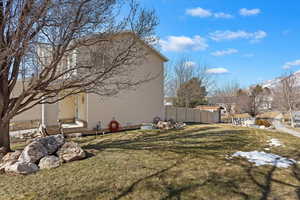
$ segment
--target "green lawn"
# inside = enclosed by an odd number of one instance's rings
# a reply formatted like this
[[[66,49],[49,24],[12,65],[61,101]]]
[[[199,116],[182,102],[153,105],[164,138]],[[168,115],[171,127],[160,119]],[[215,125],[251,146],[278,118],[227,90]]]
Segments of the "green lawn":
[[[242,158],[228,159],[228,156],[237,151],[245,151],[262,150],[268,146],[267,140],[271,138],[278,138],[286,147],[272,147],[270,152],[295,159],[300,161],[300,139],[286,134],[254,129],[239,128],[223,125],[198,125],[188,127],[180,131],[133,131],[101,136],[76,139],[89,154],[89,158],[81,161],[65,164],[61,167],[51,170],[43,170],[35,174],[27,176],[14,176],[0,175],[0,199],[89,199],[132,199],[143,200],[170,199],[174,200],[199,199],[211,200],[226,199],[234,200],[239,199],[274,199],[278,200],[295,199],[300,199],[300,166],[294,166],[287,169],[281,169],[270,166],[256,167]],[[15,148],[21,148],[18,144]]]

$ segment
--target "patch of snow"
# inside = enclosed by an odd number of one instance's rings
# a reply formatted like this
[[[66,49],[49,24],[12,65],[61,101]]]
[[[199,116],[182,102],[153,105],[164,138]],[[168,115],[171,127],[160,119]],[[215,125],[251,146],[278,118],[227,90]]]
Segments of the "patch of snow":
[[[276,146],[274,147],[285,146],[277,139],[273,138],[268,141],[270,147],[271,146]]]
[[[268,165],[272,165],[281,168],[287,168],[292,165],[296,163],[296,161],[292,159],[290,159],[273,154],[269,153],[255,151],[249,152],[243,152],[239,151],[235,153],[234,152],[233,157],[242,157],[246,158],[249,162],[255,163],[256,166]]]

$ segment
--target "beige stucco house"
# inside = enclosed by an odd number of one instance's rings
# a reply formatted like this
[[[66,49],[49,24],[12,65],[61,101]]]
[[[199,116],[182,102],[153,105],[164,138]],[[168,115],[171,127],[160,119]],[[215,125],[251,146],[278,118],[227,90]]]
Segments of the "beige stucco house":
[[[81,94],[70,96],[59,102],[54,104],[44,104],[38,105],[27,111],[13,118],[12,123],[31,121],[39,121],[45,123],[46,126],[57,126],[58,120],[62,120],[71,124],[75,124],[80,125],[85,124],[86,128],[92,130],[101,122],[102,128],[107,128],[109,123],[114,117],[123,127],[128,126],[138,125],[145,122],[151,122],[156,115],[164,119],[164,92],[163,94],[164,77],[163,73],[164,67],[164,63],[168,60],[163,55],[147,44],[143,44],[148,53],[146,58],[143,63],[138,66],[138,70],[132,73],[133,76],[137,75],[137,76],[149,73],[160,74],[154,79],[140,85],[134,90],[125,90],[112,97],[101,97],[95,94]],[[80,52],[77,52],[76,56],[80,56]]]

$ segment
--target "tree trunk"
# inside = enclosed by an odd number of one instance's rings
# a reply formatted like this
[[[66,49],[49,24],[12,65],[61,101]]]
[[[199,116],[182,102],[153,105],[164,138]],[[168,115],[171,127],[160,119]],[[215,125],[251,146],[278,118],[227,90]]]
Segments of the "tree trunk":
[[[6,152],[10,152],[11,151],[10,146],[9,128],[9,123],[5,123],[7,124],[0,124],[0,148],[4,148],[2,149]]]

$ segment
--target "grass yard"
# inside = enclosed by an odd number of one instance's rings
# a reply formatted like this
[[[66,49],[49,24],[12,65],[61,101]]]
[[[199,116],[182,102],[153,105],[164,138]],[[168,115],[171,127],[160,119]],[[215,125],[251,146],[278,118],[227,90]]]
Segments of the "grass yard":
[[[27,176],[14,176],[0,175],[0,199],[6,200],[13,199],[52,199],[109,199],[116,200],[121,199],[154,200],[159,199],[163,200],[194,199],[216,200],[223,199],[233,200],[242,199],[261,200],[274,199],[279,200],[300,199],[300,166],[294,166],[287,169],[281,169],[270,166],[264,166],[256,167],[244,159],[240,158],[228,159],[228,156],[238,151],[251,151],[255,150],[262,151],[268,146],[267,140],[273,138],[279,139],[285,146],[270,148],[270,152],[300,161],[300,138],[296,138],[287,134],[254,129],[238,128],[225,125],[196,125],[187,127],[183,130],[177,131],[133,131],[101,136],[76,139],[89,154],[89,158],[81,161],[65,164],[58,168],[50,170],[43,170],[35,174]],[[21,148],[21,144],[14,147]]]

